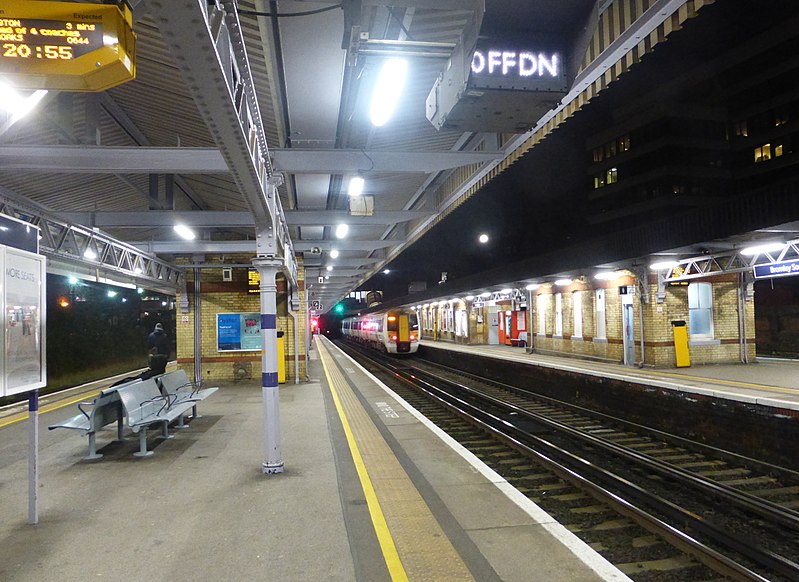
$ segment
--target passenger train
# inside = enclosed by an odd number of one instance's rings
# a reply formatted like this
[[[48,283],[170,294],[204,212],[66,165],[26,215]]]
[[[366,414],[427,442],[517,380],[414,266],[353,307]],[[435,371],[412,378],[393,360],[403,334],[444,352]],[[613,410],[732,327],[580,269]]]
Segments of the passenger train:
[[[364,315],[346,318],[342,320],[342,333],[345,338],[358,342],[366,346],[392,354],[414,353],[418,350],[420,335],[416,311],[398,308]]]

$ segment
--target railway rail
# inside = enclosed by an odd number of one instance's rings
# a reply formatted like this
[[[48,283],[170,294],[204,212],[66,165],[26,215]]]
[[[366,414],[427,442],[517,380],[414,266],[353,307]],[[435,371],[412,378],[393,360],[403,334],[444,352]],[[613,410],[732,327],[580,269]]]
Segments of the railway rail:
[[[660,580],[711,580],[723,576],[737,580],[799,580],[799,511],[799,477],[797,473],[581,408],[486,379],[412,359],[396,360],[357,350],[357,359],[389,383],[399,394],[472,451],[525,494],[637,581]]]

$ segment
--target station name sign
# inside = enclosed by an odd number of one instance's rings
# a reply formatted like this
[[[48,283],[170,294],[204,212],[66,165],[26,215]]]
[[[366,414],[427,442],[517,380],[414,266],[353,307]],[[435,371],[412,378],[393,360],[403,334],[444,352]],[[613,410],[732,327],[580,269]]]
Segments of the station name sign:
[[[507,77],[530,78],[541,77],[558,78],[561,74],[561,59],[558,53],[552,53],[504,50],[476,50],[473,55],[471,65],[472,74]]]
[[[0,0],[0,74],[16,88],[24,90],[102,91],[135,78],[135,36],[132,29],[132,13],[126,5],[107,5],[86,3],[19,0]]]
[[[794,260],[762,265],[758,265],[754,266],[754,274],[755,278],[771,278],[787,276],[799,275],[799,259]]]

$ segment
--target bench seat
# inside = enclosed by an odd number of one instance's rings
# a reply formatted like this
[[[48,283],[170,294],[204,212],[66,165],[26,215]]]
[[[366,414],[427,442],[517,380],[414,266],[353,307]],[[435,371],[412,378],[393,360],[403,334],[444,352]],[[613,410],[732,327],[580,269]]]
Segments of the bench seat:
[[[146,435],[148,426],[160,424],[162,428],[162,434],[165,438],[169,438],[168,429],[169,423],[177,419],[182,419],[184,414],[196,404],[192,401],[177,402],[174,397],[162,394],[154,378],[119,386],[117,391],[123,407],[128,427],[135,433],[139,433],[140,450],[133,455],[141,457],[154,454],[147,449]]]
[[[102,390],[92,402],[83,402],[78,404],[79,414],[60,422],[48,426],[49,431],[59,428],[78,430],[82,436],[88,436],[88,453],[85,459],[93,460],[102,458],[102,454],[97,453],[96,446],[96,432],[104,426],[117,421],[117,440],[122,440],[123,419],[121,402],[117,393],[118,386]]]
[[[159,376],[157,380],[163,396],[173,398],[175,403],[193,402],[192,413],[194,418],[199,418],[197,410],[196,404],[215,393],[220,388],[216,387],[203,388],[190,380],[185,371],[181,369]]]

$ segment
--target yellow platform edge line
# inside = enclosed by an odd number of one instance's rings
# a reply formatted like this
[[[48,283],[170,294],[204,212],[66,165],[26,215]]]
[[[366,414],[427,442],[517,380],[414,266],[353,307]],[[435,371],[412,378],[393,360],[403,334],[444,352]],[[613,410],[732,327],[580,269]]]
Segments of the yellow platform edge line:
[[[330,355],[325,346],[324,350],[320,349],[320,357],[334,403],[343,427],[354,463],[363,489],[370,515],[391,579],[397,582],[407,581],[408,577],[403,566],[367,470],[358,446],[353,434],[346,415],[333,382],[325,358]],[[322,347],[321,342],[317,342],[318,347]]]
[[[96,389],[88,392],[84,393],[77,397],[68,401],[51,404],[41,407],[39,411],[40,415],[49,412],[83,401],[88,397],[91,397],[97,393]],[[29,416],[27,411],[15,414],[11,416],[7,420],[0,422],[0,428],[28,419]]]

